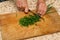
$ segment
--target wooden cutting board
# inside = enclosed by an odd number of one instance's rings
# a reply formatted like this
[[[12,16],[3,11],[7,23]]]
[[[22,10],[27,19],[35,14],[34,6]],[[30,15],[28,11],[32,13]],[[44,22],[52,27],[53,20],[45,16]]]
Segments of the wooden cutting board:
[[[8,14],[0,15],[0,23],[2,34],[3,40],[20,40],[21,39],[34,37],[38,36],[52,33],[57,32],[59,32],[60,30],[60,16],[59,16],[54,8],[50,9],[56,12],[52,13],[50,13],[43,16],[44,20],[40,19],[42,20],[38,22],[33,25],[31,25],[28,27],[23,27],[20,25],[19,24],[19,19],[32,13],[26,14],[24,12],[20,12],[12,13]],[[16,14],[17,14],[17,15],[16,16]]]

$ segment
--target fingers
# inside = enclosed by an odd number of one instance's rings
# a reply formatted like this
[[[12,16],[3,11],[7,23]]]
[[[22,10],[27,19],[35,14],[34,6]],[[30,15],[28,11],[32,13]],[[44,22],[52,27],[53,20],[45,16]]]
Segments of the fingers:
[[[43,16],[45,13],[45,11],[43,10],[40,11],[41,16]]]
[[[45,9],[39,8],[38,13],[43,16],[46,12],[46,9],[44,8]]]
[[[39,15],[43,16],[45,13],[45,11],[43,10],[39,11],[38,10]]]
[[[24,0],[17,0],[16,3],[17,7],[22,8],[23,8],[25,12],[28,12],[28,7],[27,0],[26,1]]]
[[[43,16],[46,12],[46,9],[42,9],[38,10],[38,13]]]
[[[26,14],[28,11],[28,7],[26,7],[25,10]]]
[[[17,0],[16,3],[17,7],[21,7],[21,4],[19,0]]]
[[[39,3],[37,12],[42,16],[46,13],[47,7],[45,3],[44,2],[40,2],[42,3]]]

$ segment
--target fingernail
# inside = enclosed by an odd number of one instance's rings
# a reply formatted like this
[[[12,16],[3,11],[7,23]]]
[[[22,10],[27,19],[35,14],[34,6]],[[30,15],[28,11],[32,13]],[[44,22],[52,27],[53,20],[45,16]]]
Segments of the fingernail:
[[[28,12],[28,8],[25,8],[25,12]]]

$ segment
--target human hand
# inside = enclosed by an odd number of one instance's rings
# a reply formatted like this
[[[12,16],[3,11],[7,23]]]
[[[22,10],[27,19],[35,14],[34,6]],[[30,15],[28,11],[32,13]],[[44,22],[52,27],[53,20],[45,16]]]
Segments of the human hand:
[[[28,12],[28,7],[27,0],[16,0],[16,4],[18,6],[16,7],[23,8],[25,12]]]
[[[42,0],[38,0],[37,5],[37,11],[40,15],[44,15],[46,13],[47,7],[44,1]]]

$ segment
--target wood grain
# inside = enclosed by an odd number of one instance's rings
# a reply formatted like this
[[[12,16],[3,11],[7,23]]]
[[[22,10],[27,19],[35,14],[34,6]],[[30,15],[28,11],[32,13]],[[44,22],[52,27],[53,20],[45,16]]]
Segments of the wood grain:
[[[26,14],[23,12],[12,13],[10,14],[0,15],[0,21],[1,25],[0,23],[2,34],[3,40],[18,40],[22,39],[27,38],[38,36],[48,34],[56,32],[59,32],[60,30],[60,17],[57,13],[55,9],[53,8],[54,9],[50,9],[56,12],[48,14],[47,14],[43,16],[44,20],[40,19],[42,20],[38,22],[33,25],[31,25],[28,27],[24,27],[20,25],[19,24],[19,19],[25,16],[28,16],[30,14],[32,13]],[[16,15],[17,13],[17,17]]]

